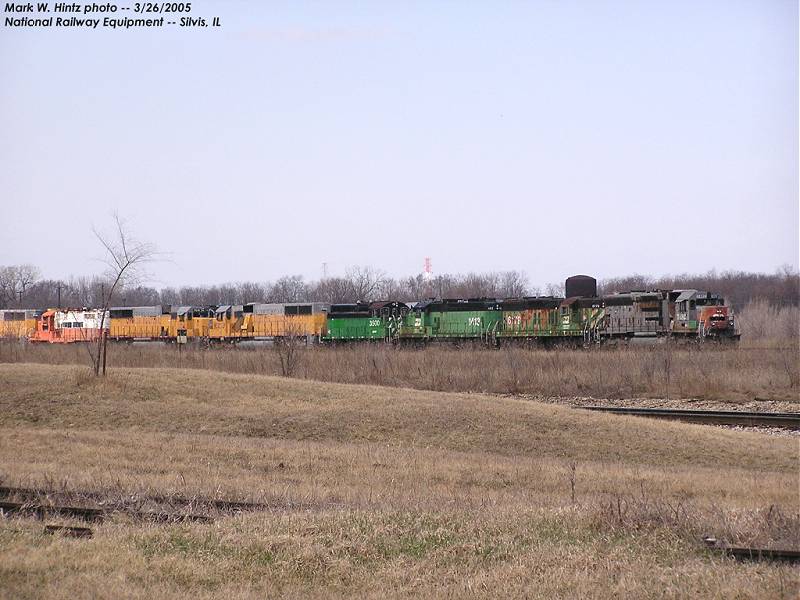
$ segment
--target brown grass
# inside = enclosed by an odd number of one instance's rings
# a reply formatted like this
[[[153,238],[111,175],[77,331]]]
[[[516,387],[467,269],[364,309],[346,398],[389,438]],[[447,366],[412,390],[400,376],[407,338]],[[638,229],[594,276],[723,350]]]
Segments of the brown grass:
[[[797,571],[777,564],[742,564],[708,554],[698,539],[709,533],[735,542],[798,547],[798,448],[795,440],[692,425],[592,414],[512,398],[307,382],[282,378],[191,370],[116,369],[105,381],[85,376],[83,367],[0,364],[0,472],[5,484],[81,490],[111,497],[157,494],[265,501],[272,510],[219,519],[212,525],[147,526],[120,517],[97,527],[93,540],[74,540],[42,535],[42,523],[17,519],[0,522],[0,590],[10,597],[235,597],[461,597],[794,597],[798,589]]]
[[[758,400],[800,402],[800,351],[796,345],[725,348],[710,346],[699,348],[664,345],[600,350],[460,349],[433,347],[422,350],[399,350],[379,345],[331,348],[302,348],[292,374],[298,378],[321,381],[389,386],[441,391],[455,391],[529,395],[545,397],[646,398],[694,398],[735,402]],[[281,375],[279,354],[269,347],[253,348],[188,348],[179,354],[175,346],[151,345],[116,345],[109,349],[109,367],[172,367],[252,374]],[[87,364],[86,350],[78,346],[58,347],[15,343],[0,346],[0,362],[33,362],[53,364]]]
[[[753,299],[737,313],[737,324],[741,331],[743,338],[750,343],[777,343],[781,345],[788,345],[796,347],[800,333],[800,306],[776,306],[762,298]]]

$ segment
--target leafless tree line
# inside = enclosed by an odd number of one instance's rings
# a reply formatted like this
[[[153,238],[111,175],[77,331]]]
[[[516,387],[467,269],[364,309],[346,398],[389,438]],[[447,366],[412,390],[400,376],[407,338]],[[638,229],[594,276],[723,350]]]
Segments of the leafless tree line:
[[[742,308],[752,301],[763,300],[772,306],[797,306],[800,302],[800,274],[789,265],[784,265],[773,274],[736,271],[719,272],[712,270],[704,274],[690,274],[670,275],[658,278],[637,274],[600,281],[598,292],[603,293],[612,293],[621,291],[663,289],[695,289],[709,291],[721,294],[737,309]]]
[[[38,268],[32,265],[24,264],[25,265],[4,266],[0,266],[0,303],[4,306],[21,301],[23,297],[26,297],[36,283],[40,276],[40,272]]]
[[[143,306],[148,305],[208,305],[241,304],[248,302],[297,302],[312,301],[335,303],[389,299],[410,301],[433,297],[456,298],[494,297],[498,298],[543,295],[563,296],[563,283],[533,286],[522,271],[456,274],[444,274],[427,279],[420,275],[398,278],[391,278],[382,270],[371,267],[359,267],[348,270],[344,276],[308,281],[299,275],[285,276],[273,282],[256,282],[252,281],[214,285],[154,288],[128,280],[114,289],[109,305]],[[601,293],[632,290],[693,288],[721,293],[737,308],[742,308],[752,300],[763,300],[773,306],[797,306],[800,302],[800,275],[788,266],[772,274],[727,271],[721,273],[687,274],[657,278],[635,275],[601,280],[598,287]],[[0,308],[32,307],[40,308],[58,306],[60,289],[60,306],[102,306],[114,280],[108,276],[74,277],[64,280],[39,279],[39,269],[30,265],[0,267]]]

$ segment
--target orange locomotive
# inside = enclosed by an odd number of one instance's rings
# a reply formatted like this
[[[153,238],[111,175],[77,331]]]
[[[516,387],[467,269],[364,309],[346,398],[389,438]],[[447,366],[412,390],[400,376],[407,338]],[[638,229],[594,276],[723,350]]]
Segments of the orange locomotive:
[[[66,343],[97,341],[101,335],[101,331],[108,331],[110,324],[109,313],[101,310],[85,309],[67,309],[63,310],[51,309],[44,311],[38,320],[36,329],[29,339],[33,342]]]

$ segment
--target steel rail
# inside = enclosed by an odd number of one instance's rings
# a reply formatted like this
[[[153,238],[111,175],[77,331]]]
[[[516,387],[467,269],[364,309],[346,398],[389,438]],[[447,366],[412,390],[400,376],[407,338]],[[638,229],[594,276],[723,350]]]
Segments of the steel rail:
[[[260,503],[222,500],[200,497],[195,497],[156,495],[144,495],[136,498],[143,502],[151,501],[157,503],[185,507],[206,507],[222,511],[244,512],[249,511],[267,510],[272,507],[266,503]],[[107,500],[106,496],[98,492],[75,491],[39,488],[32,488],[5,486],[0,486],[0,498],[14,498],[28,502],[32,502],[43,499],[60,498],[78,498],[90,500]]]
[[[725,542],[712,537],[707,537],[702,540],[708,549],[727,555],[739,560],[753,560],[758,561],[762,560],[783,561],[795,563],[800,561],[800,550],[789,549],[761,548],[733,546]]]
[[[795,430],[800,430],[800,413],[770,412],[724,411],[676,409],[625,407],[594,406],[581,405],[573,408],[592,411],[623,415],[634,416],[708,424],[774,427]]]
[[[128,509],[104,509],[89,507],[84,507],[38,504],[19,502],[0,501],[0,514],[7,515],[32,515],[41,520],[48,517],[55,516],[74,518],[89,522],[101,522],[114,513],[121,513],[140,520],[161,523],[186,522],[199,522],[214,523],[213,517],[203,515],[132,510]]]
[[[48,507],[62,509],[69,513],[74,504],[76,514],[83,510],[80,505],[91,503],[99,505],[85,510],[99,510],[106,515],[113,513],[124,513],[153,520],[168,520],[174,517],[178,517],[184,520],[202,520],[206,518],[201,514],[192,514],[198,512],[215,511],[227,515],[245,512],[254,512],[278,510],[302,510],[335,506],[332,502],[319,505],[303,501],[293,502],[273,500],[264,502],[254,502],[218,499],[201,496],[189,496],[152,494],[139,496],[127,494],[122,498],[116,498],[100,491],[93,491],[7,486],[0,486],[0,511],[18,512],[22,509],[31,512],[41,508],[47,511]],[[148,504],[163,505],[169,512],[144,509]]]

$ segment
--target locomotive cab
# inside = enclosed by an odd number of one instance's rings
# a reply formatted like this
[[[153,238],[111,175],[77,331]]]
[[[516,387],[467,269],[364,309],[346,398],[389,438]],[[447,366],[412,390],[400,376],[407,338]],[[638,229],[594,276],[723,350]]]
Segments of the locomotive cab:
[[[740,337],[736,330],[733,310],[725,304],[724,300],[720,295],[694,290],[680,290],[672,293],[677,294],[674,300],[674,319],[671,329],[673,334],[684,335],[694,335],[700,338],[724,338],[736,340]]]
[[[43,312],[39,317],[36,330],[31,338],[31,341],[38,342],[52,342],[55,335],[55,317],[56,311],[52,309]]]

